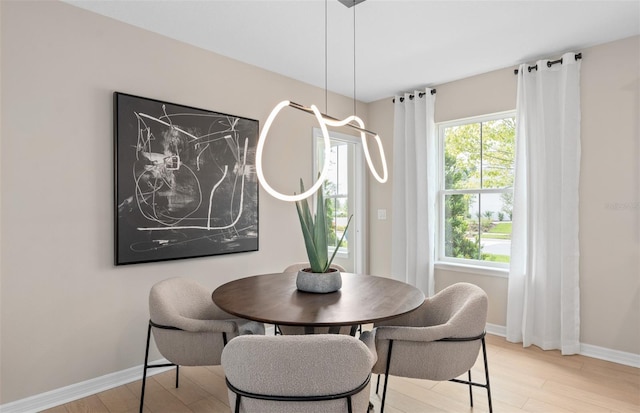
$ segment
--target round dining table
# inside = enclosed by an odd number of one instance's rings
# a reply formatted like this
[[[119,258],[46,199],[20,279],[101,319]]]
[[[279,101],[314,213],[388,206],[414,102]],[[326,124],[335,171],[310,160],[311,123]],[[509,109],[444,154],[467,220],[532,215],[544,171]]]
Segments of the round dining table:
[[[300,291],[296,288],[296,273],[275,273],[252,276],[235,280],[222,285],[213,291],[212,298],[215,304],[223,310],[233,315],[255,321],[272,324],[304,327],[306,333],[312,333],[315,327],[329,327],[329,332],[338,332],[341,326],[352,326],[352,334],[358,325],[391,319],[414,310],[424,302],[425,295],[418,288],[396,280],[384,277],[349,273],[342,273],[342,288],[336,292],[319,294]]]

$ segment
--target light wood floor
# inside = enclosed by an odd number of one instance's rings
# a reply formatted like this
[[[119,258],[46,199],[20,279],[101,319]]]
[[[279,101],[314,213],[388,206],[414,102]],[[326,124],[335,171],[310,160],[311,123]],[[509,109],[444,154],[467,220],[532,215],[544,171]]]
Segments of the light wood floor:
[[[520,345],[506,342],[503,338],[487,335],[489,367],[494,409],[495,413],[536,412],[560,413],[565,412],[609,412],[613,413],[640,412],[640,369],[581,356],[562,356],[556,351],[543,351],[535,347],[523,349]],[[174,370],[153,376],[148,379],[145,400],[145,412],[179,413],[184,412],[230,412],[223,372],[220,367],[182,367],[180,378],[180,388],[174,389],[175,374]],[[474,388],[474,409],[469,407],[467,386],[450,382],[436,382],[390,377],[386,413],[470,412],[488,412],[486,392],[483,388]],[[133,413],[139,410],[140,381],[138,381],[51,409],[46,413],[73,413],[78,412]],[[483,374],[482,359],[480,358],[472,371],[475,380],[481,381]],[[375,375],[372,380],[372,400],[378,413],[380,399],[375,393]]]

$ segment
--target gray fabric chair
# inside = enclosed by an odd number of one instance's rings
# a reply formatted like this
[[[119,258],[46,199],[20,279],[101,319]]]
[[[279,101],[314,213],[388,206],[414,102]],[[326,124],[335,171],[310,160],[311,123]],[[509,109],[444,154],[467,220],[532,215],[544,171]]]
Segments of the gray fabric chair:
[[[324,334],[285,336],[243,336],[233,340],[224,349],[222,355],[222,365],[225,372],[231,409],[237,413],[286,413],[367,412],[369,403],[371,370],[376,360],[373,336],[367,332],[359,339],[346,335]]]
[[[294,335],[298,335],[305,334],[305,330],[304,327],[295,326],[275,325],[274,328],[275,334]],[[283,272],[286,273],[296,273],[301,270],[310,266],[309,262],[300,262],[298,263],[292,264],[285,268]],[[317,334],[325,334],[329,333],[329,327],[316,327],[313,331]],[[342,326],[339,331],[340,334],[351,334],[352,330],[351,326]],[[338,264],[333,263],[329,266],[336,269],[341,272],[346,272],[345,268]]]
[[[480,288],[470,283],[457,283],[446,288],[424,302],[419,308],[403,316],[375,324],[373,330],[378,356],[378,360],[373,369],[373,373],[385,375],[381,412],[383,412],[389,375],[438,381],[450,380],[468,385],[472,407],[473,403],[472,385],[487,389],[489,411],[492,412],[492,407],[485,341],[485,328],[487,315],[488,299],[486,293]],[[477,359],[481,346],[483,353],[485,376],[485,384],[471,382],[471,369]],[[461,380],[456,378],[467,371],[469,380]],[[380,375],[375,389],[378,394]]]
[[[149,308],[150,316],[147,337],[140,405],[140,413],[143,409],[147,370],[151,368],[176,366],[176,388],[179,384],[179,366],[193,366],[220,365],[222,349],[235,336],[246,334],[265,334],[264,324],[238,318],[223,311],[213,303],[210,291],[194,280],[180,277],[176,277],[159,282],[152,287],[149,296]],[[152,332],[159,351],[170,363],[150,365],[148,360],[150,340]]]

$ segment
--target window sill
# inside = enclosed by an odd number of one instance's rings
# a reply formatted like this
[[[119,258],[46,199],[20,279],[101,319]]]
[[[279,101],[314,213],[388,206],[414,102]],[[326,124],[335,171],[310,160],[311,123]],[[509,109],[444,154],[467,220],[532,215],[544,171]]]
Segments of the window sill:
[[[508,278],[509,271],[508,268],[498,268],[465,264],[439,261],[434,264],[434,268],[440,270],[452,271],[461,272],[480,275],[493,276],[504,278]]]

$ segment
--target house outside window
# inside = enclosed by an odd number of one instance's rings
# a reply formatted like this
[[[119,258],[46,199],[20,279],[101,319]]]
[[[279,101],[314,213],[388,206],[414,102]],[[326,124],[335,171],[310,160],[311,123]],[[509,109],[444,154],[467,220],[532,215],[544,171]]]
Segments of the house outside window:
[[[510,260],[512,210],[515,158],[515,112],[505,112],[496,114],[442,123],[438,125],[439,137],[439,163],[438,220],[439,226],[437,248],[437,261],[444,263],[501,268],[507,268]]]

